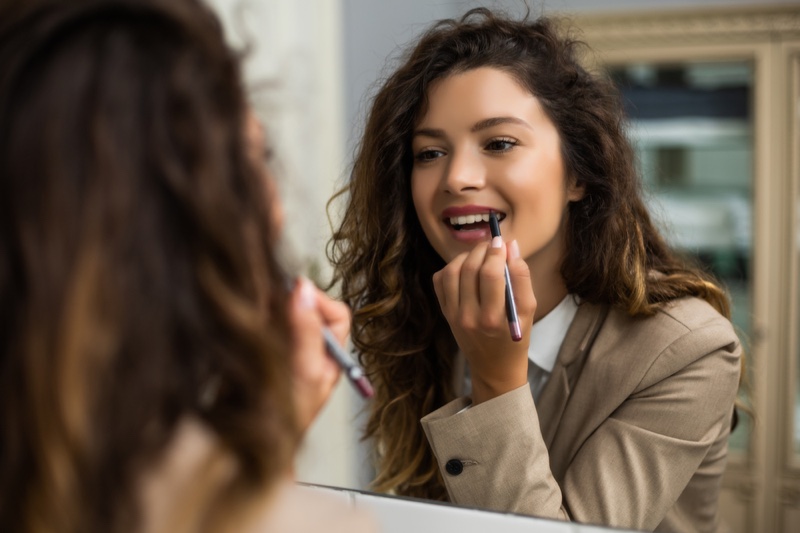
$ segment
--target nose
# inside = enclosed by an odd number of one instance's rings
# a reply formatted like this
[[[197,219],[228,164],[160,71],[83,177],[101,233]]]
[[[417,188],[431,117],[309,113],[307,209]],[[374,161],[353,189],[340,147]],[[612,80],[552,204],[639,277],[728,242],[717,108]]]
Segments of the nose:
[[[451,153],[442,182],[443,190],[448,193],[455,194],[481,189],[485,184],[486,171],[477,154],[473,154],[468,150],[451,151]]]

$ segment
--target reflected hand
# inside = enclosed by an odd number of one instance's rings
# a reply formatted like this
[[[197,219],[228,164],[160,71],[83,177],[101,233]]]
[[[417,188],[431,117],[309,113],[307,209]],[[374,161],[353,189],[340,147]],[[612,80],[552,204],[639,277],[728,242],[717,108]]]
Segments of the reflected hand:
[[[515,389],[527,382],[528,351],[530,333],[536,306],[528,264],[520,257],[515,241],[509,248],[500,240],[493,240],[495,247],[483,242],[469,252],[461,254],[433,276],[433,282],[438,301],[459,346],[469,364],[473,388],[473,404],[477,404]],[[505,287],[504,268],[507,260],[522,331],[522,340],[516,343],[511,339],[505,308]]]

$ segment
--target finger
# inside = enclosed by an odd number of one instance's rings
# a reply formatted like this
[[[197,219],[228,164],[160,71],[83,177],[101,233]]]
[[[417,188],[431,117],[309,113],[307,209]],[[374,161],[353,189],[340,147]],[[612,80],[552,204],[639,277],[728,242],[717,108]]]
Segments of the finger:
[[[440,271],[442,276],[441,285],[446,305],[443,309],[445,316],[449,316],[460,307],[460,279],[462,266],[467,257],[466,253],[457,256]]]
[[[301,277],[296,284],[292,295],[289,315],[289,319],[293,342],[293,353],[300,354],[316,351],[323,345],[321,330],[323,324],[322,318],[317,310],[318,302],[317,290],[309,280]]]
[[[459,307],[462,313],[471,314],[479,312],[481,304],[479,296],[479,275],[484,262],[488,247],[488,243],[481,243],[474,247],[467,256],[461,268],[459,292],[460,290],[460,296]]]
[[[296,378],[324,384],[332,374],[336,374],[338,368],[333,360],[327,355],[322,330],[325,325],[324,315],[321,309],[322,305],[335,319],[340,321],[338,325],[339,332],[346,338],[347,332],[342,332],[341,314],[347,312],[340,309],[307,279],[300,277],[294,292],[290,315],[293,343],[293,361]]]
[[[432,280],[435,294],[440,305],[442,312],[446,314],[445,311],[447,303],[446,298],[446,294],[444,289],[443,280],[443,271],[438,271],[433,275]]]
[[[480,272],[480,294],[482,314],[482,325],[487,328],[496,328],[505,323],[505,289],[506,247],[500,236],[492,239]]]
[[[345,304],[331,298],[325,293],[319,289],[315,289],[316,293],[317,308],[323,322],[332,332],[340,344],[345,345],[351,329],[352,318],[349,307]]]
[[[514,298],[517,308],[518,313],[526,315],[532,316],[536,308],[536,301],[529,268],[525,260],[520,257],[519,247],[517,241],[513,240],[507,247],[508,251],[507,263],[514,294]]]

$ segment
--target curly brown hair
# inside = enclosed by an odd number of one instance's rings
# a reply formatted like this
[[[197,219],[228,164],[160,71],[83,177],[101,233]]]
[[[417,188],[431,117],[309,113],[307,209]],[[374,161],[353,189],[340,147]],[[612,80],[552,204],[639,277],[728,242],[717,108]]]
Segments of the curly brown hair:
[[[567,176],[586,191],[582,200],[569,203],[565,256],[560,270],[569,292],[585,301],[615,306],[634,316],[652,315],[662,303],[688,295],[707,299],[721,314],[730,317],[728,296],[709,276],[672,252],[653,224],[643,201],[632,148],[624,132],[624,116],[618,91],[607,78],[589,73],[579,62],[582,43],[568,35],[558,20],[545,17],[515,20],[478,7],[457,20],[442,20],[426,31],[375,95],[348,184],[334,198],[347,197],[342,219],[329,244],[328,255],[335,267],[333,283],[339,283],[344,300],[354,308],[353,341],[367,370],[376,383],[377,394],[366,427],[366,437],[377,441],[378,474],[373,487],[415,497],[445,499],[447,494],[418,419],[454,398],[456,344],[431,287],[433,273],[445,266],[424,235],[411,201],[412,131],[426,109],[428,88],[437,80],[472,69],[489,66],[506,72],[538,99],[559,133]]]
[[[247,109],[237,56],[225,45],[222,29],[213,13],[194,0],[34,0],[0,12],[0,346],[0,528],[4,531],[137,531],[142,519],[137,482],[162,454],[181,420],[191,417],[203,421],[237,465],[236,473],[215,501],[224,507],[227,496],[253,494],[282,476],[300,438],[291,402],[283,274],[276,260],[264,171],[253,160],[244,131]],[[215,400],[203,395],[210,382],[219,385]],[[215,517],[216,508],[200,510],[208,517]]]

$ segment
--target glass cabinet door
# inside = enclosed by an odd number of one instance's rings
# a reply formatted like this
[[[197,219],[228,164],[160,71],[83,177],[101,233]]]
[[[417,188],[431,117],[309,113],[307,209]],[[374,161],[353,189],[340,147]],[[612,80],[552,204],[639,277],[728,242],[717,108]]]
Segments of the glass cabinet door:
[[[731,296],[733,321],[746,348],[751,331],[751,276],[753,212],[753,138],[752,104],[753,70],[750,62],[688,62],[676,64],[641,63],[607,67],[608,72],[621,91],[629,122],[629,135],[634,145],[647,199],[653,214],[667,241],[678,251],[714,275],[724,286]],[[730,438],[731,450],[746,450],[749,438],[748,417],[740,416],[740,425]]]

